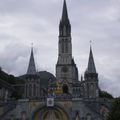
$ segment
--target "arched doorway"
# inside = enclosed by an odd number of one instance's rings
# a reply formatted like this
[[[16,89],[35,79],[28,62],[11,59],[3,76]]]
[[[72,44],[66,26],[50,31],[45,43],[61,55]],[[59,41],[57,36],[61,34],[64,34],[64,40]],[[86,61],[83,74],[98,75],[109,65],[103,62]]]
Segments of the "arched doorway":
[[[33,118],[32,116],[32,120],[69,120],[67,113],[61,108],[57,106],[53,107],[49,107],[45,106],[46,107],[43,107],[35,112],[34,113]]]
[[[62,116],[61,115],[58,111],[54,110],[50,109],[52,110],[49,110],[45,111],[43,115],[42,120],[62,120]]]

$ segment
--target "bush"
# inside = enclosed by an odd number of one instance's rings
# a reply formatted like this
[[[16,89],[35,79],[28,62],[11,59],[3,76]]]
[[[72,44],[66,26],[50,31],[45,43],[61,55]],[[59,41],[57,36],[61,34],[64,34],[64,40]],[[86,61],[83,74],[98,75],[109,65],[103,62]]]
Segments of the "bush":
[[[112,108],[111,112],[110,112],[107,120],[120,120],[120,96],[119,98],[115,98],[112,104]]]

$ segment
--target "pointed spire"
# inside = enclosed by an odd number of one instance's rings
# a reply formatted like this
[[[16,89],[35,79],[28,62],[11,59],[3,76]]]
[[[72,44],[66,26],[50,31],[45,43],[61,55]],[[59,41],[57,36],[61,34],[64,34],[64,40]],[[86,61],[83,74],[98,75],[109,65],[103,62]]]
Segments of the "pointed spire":
[[[63,6],[62,17],[60,21],[59,28],[60,37],[61,36],[71,36],[71,25],[69,20],[68,15],[67,9],[66,0],[64,0]]]
[[[90,47],[90,51],[88,64],[87,71],[85,72],[90,73],[96,73],[96,70],[93,56],[91,44]]]
[[[63,21],[68,20],[68,14],[67,9],[66,0],[64,0],[63,9],[62,15],[62,19],[61,20]]]
[[[31,49],[31,54],[29,62],[28,71],[27,69],[27,74],[34,75],[32,74],[36,74],[36,70],[34,58],[33,47],[33,43]]]

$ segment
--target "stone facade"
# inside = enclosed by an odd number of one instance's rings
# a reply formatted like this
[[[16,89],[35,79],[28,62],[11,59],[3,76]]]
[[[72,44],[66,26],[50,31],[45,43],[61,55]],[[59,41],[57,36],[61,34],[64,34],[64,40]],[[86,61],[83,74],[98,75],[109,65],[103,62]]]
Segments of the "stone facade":
[[[0,101],[6,100],[9,99],[13,91],[14,93],[15,89],[8,83],[3,80],[0,79]]]
[[[109,107],[106,106],[112,103],[108,100],[96,99],[90,99],[92,100],[80,98],[74,99],[76,98],[70,99],[64,99],[62,98],[61,100],[55,99],[54,104],[55,105],[51,107],[47,106],[47,99],[43,100],[31,100],[27,99],[19,100],[15,102],[16,101],[7,102],[9,103],[4,104],[4,107],[6,104],[6,113],[4,109],[5,114],[1,115],[0,119],[3,120],[14,120],[12,119],[19,120],[47,120],[47,118],[43,119],[42,117],[43,117],[45,111],[49,111],[59,110],[58,115],[60,115],[62,114],[65,119],[64,120],[72,120],[76,120],[78,114],[79,118],[78,120],[104,120],[105,116],[104,117],[105,113],[107,115],[109,111]],[[54,120],[52,118],[48,120]],[[62,120],[63,120],[62,118],[60,119],[57,120]],[[56,117],[55,120],[56,120],[58,119]],[[41,115],[38,114],[41,113]],[[10,108],[7,108],[8,107]]]

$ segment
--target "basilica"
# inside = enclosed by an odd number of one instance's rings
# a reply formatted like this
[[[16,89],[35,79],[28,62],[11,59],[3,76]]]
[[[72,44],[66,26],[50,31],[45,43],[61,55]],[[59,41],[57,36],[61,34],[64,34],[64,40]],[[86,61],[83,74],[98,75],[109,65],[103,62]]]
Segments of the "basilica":
[[[79,72],[76,64],[72,54],[72,45],[71,26],[70,21],[68,15],[66,0],[64,0],[63,6],[62,15],[59,26],[58,47],[58,59],[55,67],[56,71],[56,77],[50,73],[45,71],[39,71],[41,72],[36,71],[36,67],[34,56],[34,49],[35,48],[31,47],[30,59],[28,64],[28,68],[25,68],[27,72],[23,75],[16,78],[17,83],[10,83],[3,80],[5,79],[0,79],[0,120],[105,120],[110,110],[111,106],[111,100],[103,98],[100,98],[99,93],[100,89],[99,84],[98,74],[96,70],[93,54],[92,47],[91,45],[88,60],[88,65],[83,75],[79,78]]]

